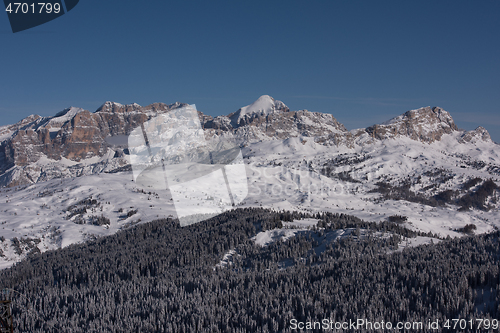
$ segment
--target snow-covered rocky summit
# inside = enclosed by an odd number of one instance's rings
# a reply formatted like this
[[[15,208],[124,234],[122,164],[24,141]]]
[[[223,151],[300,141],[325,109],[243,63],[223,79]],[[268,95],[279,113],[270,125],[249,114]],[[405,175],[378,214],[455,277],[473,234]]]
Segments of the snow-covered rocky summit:
[[[378,139],[382,139],[393,138],[399,136],[405,136],[415,140],[429,143],[440,140],[443,135],[451,133],[458,130],[450,114],[446,111],[438,107],[424,107],[414,110],[408,111],[401,115],[379,125],[374,125],[365,129],[369,134]]]
[[[484,127],[480,126],[474,130],[463,132],[459,141],[459,142],[464,143],[468,143],[487,142],[493,142],[489,133]]]
[[[279,112],[289,112],[289,109],[283,102],[275,100],[269,95],[264,95],[259,97],[256,101],[249,105],[241,108],[237,111],[227,116],[231,121],[231,125],[235,128],[243,126],[251,123],[254,118],[261,116],[265,116],[275,114]]]
[[[282,140],[288,138],[301,136],[314,138],[315,142],[322,143],[326,145],[352,145],[352,134],[348,132],[344,125],[339,122],[330,114],[315,112],[311,112],[307,110],[292,111],[282,102],[274,99],[267,95],[263,95],[253,103],[247,106],[241,108],[237,111],[226,116],[220,116],[208,121],[203,124],[204,129],[207,130],[210,136],[215,135],[230,134],[247,142],[263,141],[278,139]]]

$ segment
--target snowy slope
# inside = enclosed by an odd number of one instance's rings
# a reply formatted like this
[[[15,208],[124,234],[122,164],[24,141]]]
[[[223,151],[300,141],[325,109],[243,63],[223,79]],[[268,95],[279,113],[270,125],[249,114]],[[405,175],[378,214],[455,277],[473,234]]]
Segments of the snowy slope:
[[[444,235],[456,235],[455,229],[470,223],[476,224],[479,232],[487,232],[500,225],[498,206],[488,212],[477,210],[460,212],[456,206],[433,207],[412,202],[391,200],[381,201],[379,193],[369,193],[376,187],[375,183],[384,178],[392,177],[394,182],[409,177],[417,179],[421,174],[420,183],[414,185],[413,189],[430,196],[446,189],[460,189],[465,180],[475,177],[492,178],[499,184],[500,175],[488,170],[488,164],[480,170],[469,168],[461,168],[464,164],[463,155],[456,156],[447,152],[448,145],[454,141],[454,137],[449,137],[442,141],[429,145],[408,139],[388,140],[350,150],[344,148],[337,151],[314,143],[308,149],[298,140],[286,140],[282,146],[274,142],[265,142],[247,146],[250,164],[249,181],[251,185],[250,192],[245,204],[280,209],[297,209],[307,211],[327,211],[351,214],[370,221],[382,221],[393,215],[403,215],[408,217],[407,225],[412,228]],[[364,161],[337,166],[332,173],[348,172],[355,181],[348,181],[321,175],[318,171],[326,160],[338,157],[346,158],[363,155]],[[455,154],[467,154],[475,160],[485,161],[491,166],[500,164],[499,151],[490,146],[484,146],[477,151],[478,146],[460,146]],[[444,183],[424,191],[423,189],[436,182],[432,177],[424,176],[427,171],[445,169],[453,177]]]
[[[448,147],[456,138],[450,137],[430,145],[407,139],[381,141],[371,146],[335,150],[313,142],[304,142],[305,138],[293,138],[282,141],[267,141],[248,145],[243,151],[248,175],[249,193],[241,206],[259,206],[280,210],[284,209],[311,212],[329,211],[354,215],[369,221],[383,221],[392,215],[401,215],[409,217],[405,224],[409,228],[443,235],[460,236],[456,229],[471,223],[476,224],[478,233],[487,232],[500,226],[500,214],[498,206],[490,211],[473,210],[460,212],[456,206],[433,207],[413,202],[392,200],[379,200],[380,194],[370,192],[381,177],[393,177],[394,180],[421,175],[427,171],[446,168],[454,177],[436,188],[427,190],[430,195],[442,189],[459,189],[464,180],[476,177],[499,179],[484,168],[480,170],[461,167],[465,153],[473,159],[500,165],[499,151],[487,146],[460,146],[456,153],[459,157],[449,153]],[[177,216],[168,190],[140,188],[132,180],[132,172],[96,174],[73,178],[55,179],[21,188],[4,189],[0,191],[2,206],[0,213],[1,234],[6,240],[0,244],[4,256],[2,266],[6,267],[24,256],[26,251],[17,256],[12,242],[12,238],[39,239],[37,246],[41,251],[61,247],[97,236],[108,235],[137,222],[144,222],[163,217]],[[346,158],[350,156],[365,156],[364,162],[339,165],[335,171],[351,171],[351,176],[360,182],[351,182],[322,175],[317,170],[326,160],[338,157]],[[69,207],[87,199],[95,199],[97,203],[91,204],[85,213],[71,216],[76,210]],[[263,235],[260,242],[267,243],[266,239],[292,236],[297,230],[276,231],[276,235]],[[92,216],[103,216],[109,219],[109,225],[90,225]],[[434,182],[429,176],[423,176],[420,183],[414,186],[423,189]],[[206,195],[194,195],[189,199],[204,204],[211,204]],[[127,213],[135,211],[134,215],[127,217]],[[82,219],[86,224],[78,224]]]
[[[0,233],[5,239],[0,245],[4,256],[0,262],[0,267],[7,267],[26,255],[25,251],[21,254],[17,254],[12,246],[14,238],[35,242],[40,251],[59,248],[95,237],[108,235],[139,222],[149,221],[162,217],[175,216],[175,211],[170,201],[170,193],[166,190],[158,190],[146,192],[142,189],[138,189],[132,178],[132,173],[99,174],[73,178],[55,179],[21,188],[0,189],[0,195],[2,202],[2,208],[0,212]],[[109,224],[96,225],[90,224],[92,217],[102,217],[109,218]],[[86,212],[76,214],[81,207],[86,207]],[[88,223],[78,224],[78,219]],[[88,204],[80,203],[87,200]]]

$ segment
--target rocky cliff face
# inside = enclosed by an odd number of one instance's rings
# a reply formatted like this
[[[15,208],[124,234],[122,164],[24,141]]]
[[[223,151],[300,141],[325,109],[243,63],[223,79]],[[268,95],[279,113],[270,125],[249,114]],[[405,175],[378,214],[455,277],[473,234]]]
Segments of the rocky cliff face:
[[[107,171],[122,167],[129,163],[119,151],[111,151],[111,156],[107,156],[110,152],[110,146],[106,140],[108,136],[127,135],[137,126],[160,113],[180,107],[185,104],[177,103],[169,105],[161,103],[157,103],[142,107],[137,104],[126,105],[110,102],[106,102],[97,110],[93,113],[79,108],[69,108],[60,112],[53,117],[41,117],[37,115],[32,115],[22,120],[16,124],[0,128],[0,136],[2,140],[0,144],[0,186],[14,186],[61,177],[72,176]],[[92,160],[94,157],[95,161],[78,165],[82,161]],[[62,163],[53,163],[58,161]]]
[[[93,113],[79,108],[68,108],[52,117],[30,116],[13,125],[0,127],[0,186],[16,186],[61,177],[79,176],[87,173],[110,172],[127,169],[128,161],[123,150],[109,144],[106,138],[120,136],[125,136],[142,123],[161,113],[181,107],[186,104],[177,103],[171,104],[156,103],[143,107],[137,104],[123,105],[107,101]],[[382,124],[374,125],[364,129],[349,131],[331,115],[304,110],[292,111],[282,102],[265,95],[253,103],[227,116],[210,117],[199,112],[200,121],[208,137],[219,136],[227,136],[236,137],[245,144],[256,141],[267,140],[279,140],[301,136],[313,138],[314,142],[329,146],[338,146],[343,145],[351,148],[357,145],[369,144],[375,140],[393,139],[402,136],[426,143],[430,143],[440,140],[444,135],[459,131],[449,113],[438,107],[426,107],[409,111]],[[482,141],[491,142],[488,132],[481,127],[472,132],[461,132],[458,143],[471,143]]]
[[[11,126],[3,128],[4,139],[0,146],[0,153],[3,158],[0,168],[1,173],[14,166],[25,166],[38,161],[43,156],[53,160],[60,160],[65,158],[76,162],[93,157],[101,157],[106,153],[109,146],[105,140],[106,137],[116,135],[128,135],[130,131],[158,113],[165,112],[181,106],[180,103],[169,105],[158,103],[143,107],[136,104],[128,105],[122,105],[110,102],[106,102],[94,113],[78,108],[71,108],[64,110],[53,117],[42,117],[35,115],[30,116]]]

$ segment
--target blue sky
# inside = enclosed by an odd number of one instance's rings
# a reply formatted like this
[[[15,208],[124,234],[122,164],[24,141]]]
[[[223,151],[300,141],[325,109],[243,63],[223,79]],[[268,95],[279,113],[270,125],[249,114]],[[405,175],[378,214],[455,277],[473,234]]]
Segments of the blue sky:
[[[11,31],[6,13],[0,15],[1,64],[0,79],[0,125],[13,123],[30,114],[49,116],[69,106],[77,106],[93,111],[107,100],[145,105],[156,102],[172,103],[176,101],[196,104],[199,110],[213,116],[230,113],[266,94],[283,101],[293,110],[303,109],[331,113],[349,129],[369,126],[421,106],[440,106],[451,113],[460,128],[473,129],[480,125],[488,129],[496,142],[500,142],[500,1],[262,1],[111,1],[81,0],[72,11],[49,23],[15,34]]]

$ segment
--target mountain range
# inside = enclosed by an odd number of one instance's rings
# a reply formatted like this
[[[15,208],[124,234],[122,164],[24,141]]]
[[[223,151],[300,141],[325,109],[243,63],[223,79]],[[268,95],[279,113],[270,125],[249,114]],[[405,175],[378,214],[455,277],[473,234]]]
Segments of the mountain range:
[[[0,185],[9,187],[29,184],[56,178],[112,171],[125,167],[128,163],[123,150],[114,138],[118,138],[129,135],[132,130],[156,115],[187,105],[179,102],[172,104],[156,103],[143,107],[137,104],[122,105],[114,102],[106,102],[93,113],[80,108],[70,107],[51,117],[31,115],[12,125],[0,127]],[[246,144],[261,141],[280,140],[296,137],[308,138],[321,145],[352,148],[371,144],[376,141],[405,137],[424,143],[439,141],[446,134],[456,134],[457,141],[462,144],[480,142],[493,143],[488,132],[482,126],[473,131],[459,130],[448,112],[438,107],[425,107],[409,111],[384,123],[349,131],[330,114],[311,112],[306,110],[292,111],[282,102],[264,94],[253,103],[226,116],[211,117],[199,112],[200,121],[207,137],[218,136],[234,136],[239,138]]]
[[[375,222],[393,220],[411,229],[443,236],[459,237],[466,226],[478,233],[488,232],[500,227],[499,210],[500,146],[492,141],[488,132],[483,126],[471,131],[459,130],[450,114],[439,107],[424,107],[406,112],[383,123],[364,128],[349,130],[332,115],[304,110],[292,111],[282,102],[264,94],[251,104],[225,116],[212,117],[197,111],[206,138],[232,138],[238,140],[246,166],[249,190],[247,198],[238,206],[301,211],[310,213],[321,212],[344,213]],[[114,233],[122,229],[158,218],[176,215],[168,190],[142,188],[133,181],[126,136],[152,118],[187,105],[182,103],[141,105],[106,102],[94,112],[72,107],[64,110],[51,117],[32,115],[12,125],[0,127],[0,198],[2,205],[0,212],[0,267],[7,267],[32,252],[44,251]],[[193,195],[192,200],[209,200],[209,195]],[[269,239],[270,235],[261,235],[260,239]]]

